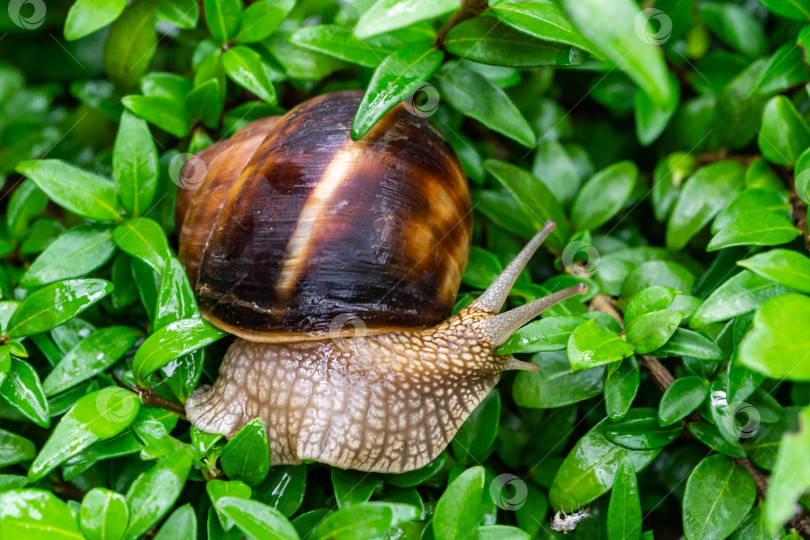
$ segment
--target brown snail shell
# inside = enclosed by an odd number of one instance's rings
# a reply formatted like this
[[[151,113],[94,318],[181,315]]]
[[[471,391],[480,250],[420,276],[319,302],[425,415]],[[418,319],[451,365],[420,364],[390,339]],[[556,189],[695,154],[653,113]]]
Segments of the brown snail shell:
[[[451,148],[426,119],[411,114],[400,105],[389,113],[360,141],[350,140],[350,125],[362,97],[361,91],[345,91],[321,96],[299,105],[281,118],[267,118],[250,124],[232,138],[207,149],[198,156],[208,168],[204,182],[193,193],[184,192],[178,200],[178,221],[182,221],[180,256],[195,289],[203,315],[219,327],[248,340],[272,342],[322,338],[354,330],[336,325],[335,320],[362,319],[369,334],[433,325],[445,319],[451,312],[469,252],[472,219],[470,197],[465,175]]]

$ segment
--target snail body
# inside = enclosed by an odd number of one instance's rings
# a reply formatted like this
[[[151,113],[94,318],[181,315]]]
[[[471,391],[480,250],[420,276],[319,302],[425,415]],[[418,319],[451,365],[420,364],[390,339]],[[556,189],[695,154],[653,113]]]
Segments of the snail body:
[[[195,189],[182,191],[178,199],[181,257],[204,316],[215,325],[238,336],[225,355],[214,387],[200,387],[186,402],[187,417],[200,430],[232,436],[251,419],[261,417],[268,431],[271,465],[294,464],[310,459],[343,468],[394,473],[424,467],[445,448],[463,422],[508,369],[538,369],[533,365],[494,352],[517,329],[556,302],[584,290],[578,285],[499,315],[513,282],[554,225],[547,224],[482,296],[458,314],[449,318],[469,252],[471,237],[471,205],[466,178],[451,148],[429,123],[398,105],[361,140],[353,142],[348,135],[362,92],[336,92],[305,102],[283,116],[260,120],[198,155],[208,172]]]

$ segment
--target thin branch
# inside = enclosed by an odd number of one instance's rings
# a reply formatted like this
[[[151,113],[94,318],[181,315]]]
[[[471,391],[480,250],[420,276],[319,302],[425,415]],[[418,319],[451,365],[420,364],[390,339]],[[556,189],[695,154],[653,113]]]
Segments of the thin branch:
[[[458,24],[468,19],[472,18],[486,10],[488,7],[488,0],[464,0],[462,7],[454,13],[447,23],[438,33],[435,45],[436,49],[443,49],[445,40],[447,35],[452,28]]]
[[[651,377],[662,392],[666,390],[674,381],[674,377],[664,365],[656,358],[645,355],[639,355],[642,364],[649,373]],[[734,458],[735,462],[745,469],[753,477],[759,496],[764,499],[767,491],[769,477],[746,458]],[[610,315],[614,318],[623,326],[623,316],[608,296],[599,293],[590,301],[591,310],[601,311]],[[798,531],[805,539],[810,539],[810,518],[803,510],[799,510],[788,522],[788,525]],[[683,420],[686,426],[696,419],[693,415]]]

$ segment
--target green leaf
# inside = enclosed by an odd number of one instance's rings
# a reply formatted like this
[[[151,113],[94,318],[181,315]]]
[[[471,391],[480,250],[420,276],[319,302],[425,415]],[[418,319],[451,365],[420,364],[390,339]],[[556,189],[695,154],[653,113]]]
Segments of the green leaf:
[[[28,177],[55,202],[64,208],[86,218],[107,221],[120,220],[120,208],[116,199],[114,185],[106,179],[68,164],[60,160],[48,159],[35,161],[24,161],[17,164],[16,171]]]
[[[810,204],[810,148],[808,148],[798,158],[794,173],[795,178],[794,182],[794,186],[796,193],[800,200],[806,204]]]
[[[687,481],[683,501],[683,520],[685,537],[689,540],[707,538],[724,538],[731,534],[741,523],[752,507],[756,497],[756,487],[750,475],[725,455],[712,455],[702,460],[690,475]]]
[[[757,139],[758,145],[763,157],[774,164],[791,166],[795,165],[800,155],[810,144],[810,129],[797,111],[793,104],[787,97],[779,95],[772,98],[767,102],[763,111],[761,128]]]
[[[607,440],[602,430],[610,422],[605,418],[581,438],[567,455],[557,471],[549,491],[549,498],[553,508],[570,512],[587,504],[608,491],[613,485],[616,472],[623,458],[628,457],[632,462],[637,473],[644,469],[660,452],[661,448],[639,451],[631,450]],[[631,409],[625,419],[633,419],[637,411]]]
[[[296,540],[300,537],[287,519],[277,510],[259,502],[237,497],[226,496],[218,499],[215,503],[217,511],[225,515],[234,522],[239,529],[248,537],[272,540]]]
[[[636,352],[642,354],[649,353],[663,346],[675,332],[683,317],[683,313],[668,311],[658,311],[644,314],[636,318],[626,329],[627,342],[634,347]]]
[[[723,352],[712,339],[693,331],[682,328],[677,328],[671,338],[664,345],[657,349],[656,354],[664,354],[668,356],[686,356],[697,359],[711,361],[718,361],[723,359]]]
[[[408,26],[419,21],[434,19],[461,8],[461,0],[377,0],[360,18],[355,27],[354,32],[357,37],[362,39]]]
[[[109,282],[99,279],[78,279],[62,281],[48,285],[29,294],[16,309],[8,322],[6,335],[13,338],[33,335],[47,331],[73,318],[108,294],[112,288]]]
[[[593,230],[607,222],[624,207],[636,183],[638,175],[638,169],[632,161],[623,161],[614,164],[600,171],[585,183],[578,193],[574,202],[571,215],[573,225],[575,230]]]
[[[468,538],[479,523],[479,511],[484,490],[485,474],[483,467],[477,466],[466,470],[450,483],[436,504],[432,521],[433,532],[436,538],[440,538],[448,540],[458,540]]]
[[[607,515],[607,531],[609,540],[637,540],[641,532],[642,518],[640,497],[633,463],[628,457],[624,457],[618,466],[610,498]]]
[[[725,161],[712,164],[701,168],[686,181],[669,219],[666,236],[666,246],[672,250],[679,250],[686,246],[690,239],[712,220],[715,215],[732,201],[743,187],[745,168],[737,162]]]
[[[342,508],[356,504],[363,503],[369,500],[379,484],[379,479],[375,474],[362,471],[344,470],[332,468],[331,473],[331,479],[338,508]]]
[[[126,534],[126,540],[134,540],[150,529],[164,516],[177,500],[184,486],[191,467],[192,461],[191,453],[188,448],[182,448],[157,462],[151,469],[140,474],[132,483],[126,493],[126,499],[131,512]]]
[[[780,525],[788,521],[794,515],[796,503],[800,496],[810,488],[810,462],[806,459],[810,452],[810,407],[805,407],[799,415],[800,429],[796,432],[786,433],[779,444],[776,462],[770,480],[768,488],[768,496],[765,500],[764,519],[766,526],[772,534],[776,532]]]
[[[153,539],[157,540],[196,540],[197,536],[197,519],[192,505],[188,503],[175,510],[167,520],[162,524],[160,529]]]
[[[76,519],[67,504],[51,493],[46,491],[35,489],[19,490],[15,489],[0,493],[0,526],[3,532],[3,536],[13,538],[23,538],[27,540],[80,540],[84,538],[80,532]]]
[[[204,10],[206,23],[213,38],[219,43],[223,44],[228,42],[237,32],[239,27],[242,14],[242,0],[204,0]]]
[[[660,106],[650,98],[648,94],[638,88],[635,93],[634,106],[634,115],[636,123],[636,134],[639,141],[643,146],[649,146],[660,136],[673,116],[679,103],[680,95],[680,88],[676,76],[670,72],[669,77],[672,90],[669,103],[664,107]]]
[[[744,448],[739,442],[731,443],[724,438],[715,426],[707,422],[699,421],[693,421],[688,423],[688,430],[702,443],[716,451],[731,457],[742,458],[747,456]]]
[[[643,289],[633,295],[628,302],[624,310],[624,319],[625,325],[628,325],[639,316],[649,312],[665,310],[670,307],[677,293],[675,290],[667,286],[655,285]]]
[[[516,332],[502,345],[497,349],[497,354],[502,355],[508,354],[545,352],[565,349],[571,332],[587,319],[577,316],[553,316],[529,323]]]
[[[651,196],[655,218],[659,222],[665,221],[678,198],[684,180],[690,176],[694,170],[697,162],[691,154],[680,152],[675,152],[660,161],[655,167],[652,181],[653,185],[651,192]]]
[[[606,57],[629,76],[659,107],[666,108],[672,101],[673,88],[662,53],[651,41],[645,32],[646,39],[639,38],[634,26],[639,19],[644,23],[650,24],[634,1],[628,0],[563,0],[563,6],[580,32]]]
[[[39,287],[55,281],[82,276],[104,265],[112,256],[116,250],[116,246],[112,238],[112,232],[109,228],[102,225],[87,224],[76,227],[64,233],[46,248],[31,265],[20,279],[20,286],[27,288]]]
[[[126,111],[122,115],[113,151],[113,175],[119,200],[126,211],[133,216],[138,216],[149,210],[155,195],[158,177],[158,160],[156,147],[145,121]]]
[[[742,364],[771,378],[810,381],[810,356],[807,352],[810,348],[810,297],[793,293],[772,298],[764,303],[754,317],[753,327],[740,344],[739,357]]]
[[[294,4],[294,1],[277,2],[274,0],[261,0],[250,5],[242,12],[239,30],[234,39],[236,43],[251,43],[261,41],[273,33],[284,20],[285,15]],[[280,2],[281,6],[273,5]]]
[[[43,384],[45,394],[51,396],[74,386],[104,371],[118,361],[135,343],[142,333],[136,329],[123,326],[108,326],[95,331],[70,350],[47,376]]]
[[[179,28],[186,29],[193,29],[197,26],[200,11],[196,0],[158,0],[155,5],[155,10],[159,23],[162,19]]]
[[[190,127],[183,104],[171,98],[151,96],[130,95],[123,98],[122,102],[126,108],[139,116],[177,137],[184,137],[189,133]]]
[[[754,58],[764,55],[768,48],[766,37],[759,23],[748,11],[737,5],[711,1],[700,2],[697,8],[698,17],[722,40],[727,44],[750,58]]]
[[[810,293],[810,258],[798,252],[785,249],[774,249],[767,252],[758,254],[743,260],[738,261],[737,264],[763,277],[801,292]]]
[[[810,6],[806,0],[760,0],[760,3],[764,5],[770,11],[785,17],[802,22],[807,22],[810,18]]]
[[[572,373],[571,367],[568,363],[565,353],[560,351],[549,353],[539,353],[533,357],[532,361],[540,366],[540,370],[536,372],[518,372],[513,387],[513,398],[516,404],[523,407],[542,408],[554,408],[584,400],[598,395],[602,390],[602,384],[605,367],[598,367]]]
[[[461,58],[490,65],[513,67],[557,66],[561,67],[583,65],[588,58],[580,51],[572,47],[537,40],[500,23],[496,18],[472,18],[455,25],[446,36],[444,44],[447,51]]]
[[[498,20],[523,33],[542,40],[572,45],[592,53],[596,52],[594,47],[576,28],[568,18],[559,4],[552,0],[543,0],[521,1],[503,0],[491,5],[490,10]]]
[[[684,418],[696,409],[708,396],[709,388],[703,380],[696,376],[687,376],[676,379],[667,389],[661,399],[659,406],[658,417],[660,426],[668,426]]]
[[[718,213],[711,226],[711,231],[715,234],[728,224],[732,219],[750,211],[771,211],[787,216],[790,211],[790,205],[787,195],[784,190],[776,191],[764,188],[747,188],[741,192],[729,205]]]
[[[18,186],[10,197],[6,211],[5,222],[7,226],[9,235],[16,240],[22,240],[30,233],[29,224],[45,210],[48,203],[48,195],[31,180],[25,180]],[[35,162],[25,162],[30,164]]]
[[[640,384],[640,376],[639,363],[635,356],[631,356],[622,361],[615,370],[607,369],[604,383],[604,395],[606,411],[610,419],[615,422],[620,420],[625,416],[637,394]]]
[[[357,140],[367,133],[385,113],[423,87],[442,62],[444,56],[443,52],[418,43],[406,46],[388,55],[377,67],[355,115],[351,133],[353,140]]]
[[[615,333],[600,326],[596,320],[589,320],[576,328],[571,335],[567,345],[567,359],[573,371],[586,369],[620,360],[634,353],[634,347],[624,342],[620,336]]]
[[[126,6],[126,0],[77,0],[69,9],[65,23],[64,33],[66,41],[73,41],[95,32],[113,22],[122,12]]]
[[[564,211],[559,203],[544,184],[530,173],[507,162],[496,160],[486,160],[483,167],[510,192],[531,218],[533,231],[540,230],[545,222],[549,220],[554,221],[557,228],[550,234],[548,242],[560,253],[568,238],[569,233],[567,221]]]
[[[793,224],[787,215],[775,212],[755,210],[743,213],[735,217],[714,236],[707,246],[707,252],[716,251],[727,247],[739,245],[750,245],[765,246],[783,244],[791,241],[801,233]]]
[[[222,56],[222,64],[226,73],[230,79],[240,86],[253,93],[264,101],[272,105],[276,104],[277,100],[269,69],[259,54],[245,46],[236,46],[224,52]]]
[[[0,429],[0,467],[5,467],[19,463],[32,460],[36,454],[34,443],[24,437],[8,431]]]
[[[494,253],[477,246],[471,246],[468,263],[462,276],[462,282],[472,287],[480,289],[486,289],[500,274],[503,270],[503,265]]]
[[[310,538],[314,540],[325,540],[334,538],[336,540],[359,540],[378,537],[382,533],[404,523],[418,518],[418,511],[415,507],[405,504],[378,502],[366,502],[343,508],[324,517]]]
[[[137,378],[142,379],[147,375],[165,365],[174,359],[206,346],[224,337],[226,333],[213,326],[202,318],[189,318],[173,322],[160,329],[147,338],[139,348],[133,360],[133,372]]]
[[[136,2],[129,5],[111,26],[109,35],[104,45],[104,69],[111,80],[123,88],[129,88],[135,85],[141,77],[148,69],[151,61],[157,49],[157,34],[155,28],[155,17],[154,10],[151,4],[147,2]]]
[[[375,37],[365,41],[352,34],[351,29],[334,25],[319,25],[317,26],[306,26],[296,31],[290,38],[290,42],[305,49],[324,54],[366,67],[376,67],[384,58],[402,46],[402,41],[390,35]]]
[[[761,502],[755,505],[729,540],[779,540],[784,538],[784,530],[780,529],[775,535],[768,534],[764,520],[763,504]]]
[[[803,52],[802,48],[793,43],[784,43],[770,58],[767,65],[758,78],[752,92],[757,92],[761,94],[767,94],[788,89],[793,86],[808,80],[808,67],[803,60]]]
[[[30,468],[28,475],[30,481],[34,482],[42,478],[67,459],[77,454],[96,441],[111,438],[126,429],[135,418],[140,408],[140,401],[136,395],[122,388],[108,387],[82,397],[61,419]]]
[[[537,138],[531,127],[519,110],[503,90],[479,73],[460,67],[449,68],[446,63],[438,72],[437,78],[442,95],[452,107],[467,116],[529,148],[534,146]]]
[[[770,280],[748,271],[744,270],[726,281],[715,290],[698,308],[690,320],[690,326],[697,328],[714,322],[727,320],[756,310],[770,298],[791,292],[791,290]]]
[[[190,117],[200,119],[204,125],[213,129],[218,126],[223,107],[223,102],[220,95],[219,86],[219,82],[215,79],[210,79],[198,85],[186,95],[185,100],[186,111]]]
[[[501,525],[484,525],[476,528],[472,537],[473,540],[530,540],[530,535],[516,527]]]
[[[296,513],[302,505],[305,493],[307,481],[307,467],[304,465],[294,466],[273,467],[264,482],[256,488],[253,498],[271,506],[275,508],[288,518]]]
[[[603,433],[611,442],[633,450],[644,450],[658,448],[665,446],[676,440],[681,433],[683,428],[678,424],[667,426],[660,426],[652,409],[637,409],[632,412],[634,417],[614,424],[608,423],[603,426]],[[649,411],[649,416],[639,416],[643,412]]]
[[[85,495],[81,503],[80,516],[81,529],[84,535],[90,540],[120,540],[126,531],[129,516],[129,511],[124,496],[104,488],[94,488]]]
[[[166,236],[159,224],[148,218],[134,218],[117,227],[113,234],[115,242],[124,252],[145,262],[157,273],[161,274],[167,261],[171,256]]]
[[[490,450],[496,439],[499,429],[499,422],[501,414],[501,400],[499,391],[495,390],[487,395],[470,414],[457,432],[451,443],[454,455],[460,463],[468,463],[476,460]]]
[[[38,374],[28,362],[11,358],[11,368],[5,373],[0,386],[0,395],[5,403],[29,420],[43,427],[48,427],[50,423],[50,416],[48,404]]]
[[[251,486],[256,486],[264,480],[269,470],[269,445],[266,431],[261,418],[256,418],[248,422],[227,444],[220,455],[222,469],[229,478],[243,481]]]

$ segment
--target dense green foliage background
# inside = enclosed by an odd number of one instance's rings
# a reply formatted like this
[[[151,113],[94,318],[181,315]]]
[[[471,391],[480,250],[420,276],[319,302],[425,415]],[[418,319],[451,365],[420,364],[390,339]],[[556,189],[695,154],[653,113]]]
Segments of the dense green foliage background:
[[[0,181],[4,211],[0,226],[0,467],[0,533],[5,538],[171,539],[222,538],[561,538],[552,528],[575,528],[572,538],[796,538],[810,534],[810,270],[806,205],[810,196],[809,0],[712,1],[554,0],[467,2],[456,0],[257,0],[78,0],[74,3],[11,0],[0,21]],[[402,101],[411,113],[429,117],[457,151],[473,188],[475,239],[458,306],[469,304],[548,218],[559,226],[512,292],[515,305],[583,280],[591,292],[553,307],[501,348],[539,364],[539,373],[510,373],[476,410],[441,457],[423,470],[399,475],[364,474],[314,464],[269,468],[265,427],[256,419],[229,441],[197,431],[180,415],[181,405],[196,386],[213,380],[229,339],[199,317],[192,290],[178,261],[173,212],[178,189],[195,189],[201,177],[181,180],[178,169],[195,153],[258,118],[283,112],[309,97],[344,88],[367,90],[352,129],[359,138],[389,109]]]

